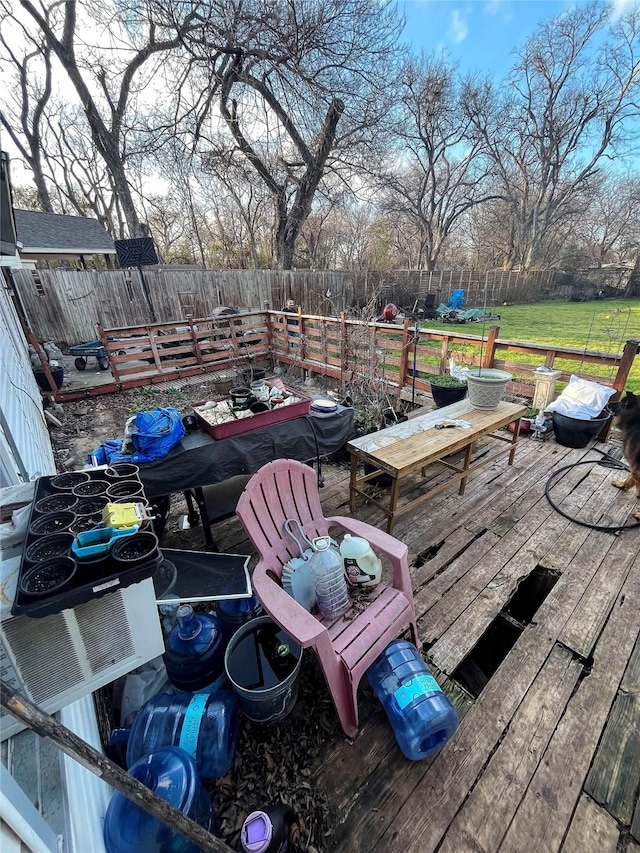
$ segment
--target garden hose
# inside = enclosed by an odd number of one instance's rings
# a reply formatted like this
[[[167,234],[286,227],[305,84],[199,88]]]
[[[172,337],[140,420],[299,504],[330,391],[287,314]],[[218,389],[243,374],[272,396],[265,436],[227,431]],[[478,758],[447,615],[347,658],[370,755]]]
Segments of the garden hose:
[[[549,476],[545,488],[545,496],[553,509],[565,518],[577,524],[591,529],[609,532],[613,532],[640,527],[640,520],[632,523],[621,525],[600,525],[580,520],[570,515],[561,509],[550,496],[551,489],[561,480],[565,473],[580,465],[592,465],[597,464],[603,466],[620,469],[628,472],[629,468],[623,463],[597,448],[591,448],[603,456],[603,460],[584,460],[558,469]]]

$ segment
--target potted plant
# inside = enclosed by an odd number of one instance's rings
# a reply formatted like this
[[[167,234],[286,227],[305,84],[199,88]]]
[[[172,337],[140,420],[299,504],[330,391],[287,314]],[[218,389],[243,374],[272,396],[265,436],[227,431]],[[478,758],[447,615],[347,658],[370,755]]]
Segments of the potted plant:
[[[537,408],[528,408],[525,413],[525,414],[520,420],[520,434],[523,435],[530,434],[533,429],[533,423],[540,410]],[[510,432],[514,432],[515,426],[515,422],[513,422],[507,426]]]
[[[466,381],[458,379],[448,374],[446,375],[437,375],[431,376],[429,380],[431,388],[432,395],[437,408],[441,408],[447,406],[464,399],[467,393],[467,385]]]

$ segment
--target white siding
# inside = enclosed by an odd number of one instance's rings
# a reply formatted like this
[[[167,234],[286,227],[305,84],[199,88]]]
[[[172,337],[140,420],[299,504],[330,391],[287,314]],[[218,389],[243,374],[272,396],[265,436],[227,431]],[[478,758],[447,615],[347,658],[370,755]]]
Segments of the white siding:
[[[50,439],[43,412],[41,394],[31,370],[27,344],[4,279],[0,275],[0,486],[5,486],[27,481],[35,476],[54,474],[56,469]]]

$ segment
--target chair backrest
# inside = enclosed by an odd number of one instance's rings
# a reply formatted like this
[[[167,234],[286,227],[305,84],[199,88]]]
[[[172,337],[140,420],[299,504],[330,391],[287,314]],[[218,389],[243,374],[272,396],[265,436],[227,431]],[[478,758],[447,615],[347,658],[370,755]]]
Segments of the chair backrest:
[[[280,459],[263,466],[250,480],[238,502],[236,513],[250,539],[258,551],[262,562],[269,564],[269,569],[280,578],[283,563],[295,556],[299,556],[298,547],[284,529],[284,522],[289,518],[297,519],[308,537],[327,534],[328,526],[323,516],[317,485],[317,475],[313,468],[294,460]]]

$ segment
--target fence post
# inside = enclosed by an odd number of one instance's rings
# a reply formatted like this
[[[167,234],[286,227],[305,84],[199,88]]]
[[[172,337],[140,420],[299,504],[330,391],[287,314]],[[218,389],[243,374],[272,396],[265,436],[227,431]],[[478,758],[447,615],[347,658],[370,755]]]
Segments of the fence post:
[[[120,378],[118,366],[114,361],[110,352],[109,353],[107,337],[101,322],[97,322],[96,327],[98,334],[100,340],[108,358],[112,374],[115,380],[119,383]]]
[[[490,326],[488,333],[486,348],[482,362],[481,367],[487,368],[491,368],[493,365],[495,357],[496,341],[499,331],[499,326]]]
[[[618,400],[623,392],[632,366],[636,356],[640,351],[640,340],[631,339],[626,342],[622,354],[617,372],[612,385],[616,390],[616,394],[613,395],[612,400]],[[605,441],[609,434],[613,419],[609,419],[598,436],[598,441]]]
[[[411,322],[406,316],[403,325],[403,330],[401,354],[398,382],[396,391],[396,395],[399,399],[407,378],[406,374],[409,355],[408,349],[409,345],[409,327]],[[419,329],[418,321],[416,321],[416,330]],[[414,367],[412,358],[412,369]],[[413,345],[413,337],[412,342]]]

